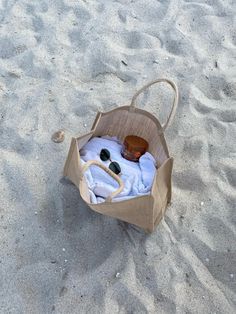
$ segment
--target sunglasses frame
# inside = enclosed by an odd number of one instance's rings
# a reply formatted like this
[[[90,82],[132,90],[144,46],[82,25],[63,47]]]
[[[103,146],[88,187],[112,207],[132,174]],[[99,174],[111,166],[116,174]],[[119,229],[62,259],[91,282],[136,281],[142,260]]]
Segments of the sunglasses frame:
[[[105,148],[101,150],[99,155],[101,160],[104,161],[108,161],[109,159],[110,163],[108,167],[111,171],[112,171],[117,175],[121,175],[121,168],[118,162],[114,161],[111,160],[110,155],[111,155],[109,150]],[[117,164],[119,168],[118,170],[120,169],[119,173],[117,173],[112,169],[110,167],[113,163],[113,166],[115,162]],[[110,156],[106,158],[108,159],[101,158],[102,150],[105,154],[104,155],[106,154]],[[117,168],[116,165],[115,168]]]

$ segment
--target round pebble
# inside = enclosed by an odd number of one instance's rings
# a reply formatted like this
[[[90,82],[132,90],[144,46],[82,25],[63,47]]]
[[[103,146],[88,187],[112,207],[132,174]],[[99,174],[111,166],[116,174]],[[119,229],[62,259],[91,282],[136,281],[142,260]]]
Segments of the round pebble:
[[[52,135],[52,136],[51,138],[53,142],[58,143],[60,143],[64,141],[65,137],[65,132],[61,130],[60,130],[56,132]]]

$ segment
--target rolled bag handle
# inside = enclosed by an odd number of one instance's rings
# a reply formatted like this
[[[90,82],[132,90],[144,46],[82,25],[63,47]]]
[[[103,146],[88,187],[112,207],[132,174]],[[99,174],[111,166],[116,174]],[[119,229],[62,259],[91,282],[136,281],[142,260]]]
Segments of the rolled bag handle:
[[[120,177],[117,175],[111,170],[105,166],[100,162],[96,160],[89,160],[91,161],[87,161],[82,167],[82,175],[84,175],[85,171],[92,165],[98,166],[99,167],[107,173],[115,180],[116,180],[119,185],[119,188],[115,191],[110,194],[112,195],[110,195],[106,198],[105,202],[111,202],[114,197],[115,197],[122,192],[124,188],[124,184]]]
[[[172,80],[164,78],[162,78],[152,81],[145,85],[135,93],[131,101],[130,107],[130,111],[134,111],[135,109],[135,102],[137,98],[140,94],[151,86],[158,83],[164,82],[168,84],[173,88],[174,92],[174,97],[172,107],[169,115],[166,122],[162,125],[162,131],[164,132],[167,128],[172,122],[175,115],[179,99],[179,94],[177,85]]]

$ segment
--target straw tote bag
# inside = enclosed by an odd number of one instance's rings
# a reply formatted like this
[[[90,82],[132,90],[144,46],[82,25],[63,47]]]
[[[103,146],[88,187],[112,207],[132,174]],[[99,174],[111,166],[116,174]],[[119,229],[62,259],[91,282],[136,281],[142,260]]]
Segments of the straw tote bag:
[[[171,122],[175,114],[178,102],[178,90],[176,84],[171,80],[162,78],[151,82],[140,89],[133,97],[130,106],[122,106],[105,113],[98,112],[90,132],[79,137],[72,138],[70,148],[64,168],[64,176],[66,176],[76,185],[80,192],[82,198],[90,208],[99,213],[107,215],[116,218],[143,228],[145,231],[152,232],[163,216],[167,206],[171,199],[171,178],[173,163],[173,158],[169,156],[167,145],[164,136],[164,132]],[[124,187],[121,178],[100,162],[93,160],[89,161],[82,165],[80,157],[80,150],[92,137],[105,136],[105,135],[116,136],[122,143],[127,135],[135,135],[143,138],[149,143],[149,147],[148,151],[152,154],[156,161],[157,167],[152,187],[149,195],[138,196],[128,200],[118,201],[112,199],[119,194]],[[136,108],[135,103],[136,99],[141,93],[152,85],[160,82],[164,82],[170,85],[174,92],[174,98],[170,113],[165,124],[161,125],[157,118],[148,112],[142,109]],[[84,173],[91,165],[96,165],[104,170],[118,182],[119,188],[114,192],[102,203],[95,204],[91,203],[87,184]]]

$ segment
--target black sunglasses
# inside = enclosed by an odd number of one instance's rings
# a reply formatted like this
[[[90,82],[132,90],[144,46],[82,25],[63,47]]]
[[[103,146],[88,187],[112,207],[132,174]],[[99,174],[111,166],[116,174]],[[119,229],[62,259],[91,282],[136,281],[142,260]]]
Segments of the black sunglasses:
[[[111,161],[110,156],[110,154],[109,150],[105,149],[102,149],[100,153],[100,158],[103,162],[104,161],[110,160],[111,162],[109,165],[109,169],[113,171],[114,173],[118,175],[121,171],[120,165],[117,162],[113,161]]]

